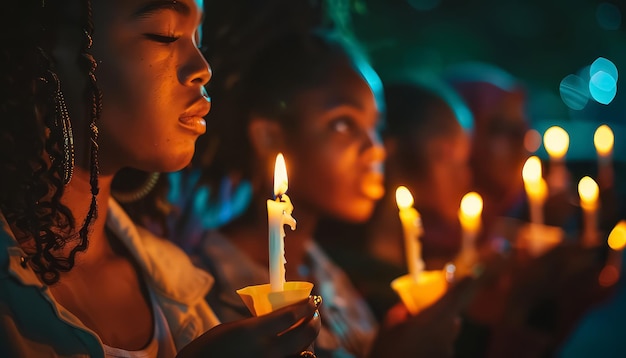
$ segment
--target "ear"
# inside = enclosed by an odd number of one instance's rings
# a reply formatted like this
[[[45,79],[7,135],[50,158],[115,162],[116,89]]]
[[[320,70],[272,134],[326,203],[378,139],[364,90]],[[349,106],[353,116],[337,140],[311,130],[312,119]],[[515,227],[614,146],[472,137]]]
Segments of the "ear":
[[[284,146],[284,133],[282,127],[277,122],[261,117],[253,117],[250,121],[248,127],[248,136],[253,150],[257,157],[262,158],[274,157],[279,152],[283,150]]]

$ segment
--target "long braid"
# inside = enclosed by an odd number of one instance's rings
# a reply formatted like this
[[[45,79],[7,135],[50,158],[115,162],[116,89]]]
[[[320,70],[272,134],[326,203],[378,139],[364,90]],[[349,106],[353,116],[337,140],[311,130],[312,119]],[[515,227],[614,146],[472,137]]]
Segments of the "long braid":
[[[97,124],[100,118],[102,109],[102,94],[97,84],[96,73],[97,63],[93,56],[89,51],[91,48],[94,29],[92,9],[90,0],[85,0],[86,23],[85,32],[85,41],[81,55],[88,73],[89,82],[87,92],[87,97],[91,103],[90,120],[89,128],[90,132],[90,184],[92,197],[89,209],[83,225],[79,231],[79,242],[71,251],[67,259],[70,267],[74,265],[75,256],[78,252],[87,250],[89,229],[91,224],[98,216],[97,197],[99,191],[98,132]]]
[[[85,73],[88,77],[87,99],[91,105],[90,114],[90,182],[92,198],[87,216],[80,229],[75,232],[75,219],[68,207],[61,203],[64,191],[64,177],[67,154],[62,125],[57,114],[62,98],[60,90],[62,86],[57,75],[55,61],[51,55],[58,34],[59,18],[65,16],[64,2],[56,1],[7,2],[2,15],[0,37],[4,45],[0,49],[0,95],[3,99],[0,109],[0,193],[0,210],[9,224],[33,269],[46,284],[53,284],[59,280],[60,273],[68,271],[74,266],[76,252],[84,251],[87,247],[89,228],[97,216],[98,172],[97,122],[101,112],[102,96],[96,84],[96,62],[88,52],[94,28],[90,1],[85,1],[84,11],[86,40],[80,55],[84,59]],[[68,257],[59,256],[59,251],[68,244],[75,244]]]

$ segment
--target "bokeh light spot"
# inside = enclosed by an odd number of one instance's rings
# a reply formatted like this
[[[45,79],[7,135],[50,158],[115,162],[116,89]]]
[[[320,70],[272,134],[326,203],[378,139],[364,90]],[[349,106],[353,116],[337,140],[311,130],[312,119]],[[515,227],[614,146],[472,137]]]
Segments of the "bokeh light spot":
[[[606,73],[611,76],[614,80],[615,83],[618,78],[618,71],[616,66],[613,62],[608,59],[603,57],[599,57],[593,62],[589,68],[590,77],[594,76],[598,72],[602,71]]]
[[[603,71],[599,71],[593,74],[589,82],[589,91],[594,100],[601,104],[608,105],[615,97],[617,92],[617,88],[615,80],[611,75]]]
[[[605,30],[616,30],[620,28],[622,19],[622,15],[619,8],[613,4],[605,2],[602,2],[596,9],[596,19],[600,27]]]
[[[559,90],[563,102],[570,108],[574,110],[580,110],[585,107],[589,99],[589,85],[580,77],[571,73],[561,81]]]
[[[536,130],[535,129],[531,129],[526,132],[524,139],[524,146],[527,151],[531,153],[533,153],[537,151],[541,146],[542,142],[542,137],[540,133]]]

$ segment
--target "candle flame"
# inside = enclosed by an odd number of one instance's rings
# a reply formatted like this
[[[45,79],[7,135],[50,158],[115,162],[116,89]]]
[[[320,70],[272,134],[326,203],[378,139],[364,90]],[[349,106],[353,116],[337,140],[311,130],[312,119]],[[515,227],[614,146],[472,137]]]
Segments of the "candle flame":
[[[525,183],[534,183],[539,181],[542,177],[542,167],[540,159],[536,156],[530,156],[526,161],[523,167],[522,173],[523,179]]]
[[[622,220],[616,224],[616,225],[610,233],[608,239],[608,244],[611,249],[616,250],[622,250],[626,245],[626,220]]]
[[[597,151],[601,155],[606,155],[610,154],[613,148],[614,142],[614,136],[613,132],[609,126],[604,124],[597,128],[594,134],[594,145]]]
[[[276,197],[278,197],[283,194],[285,194],[288,188],[288,180],[285,161],[282,153],[279,153],[276,158],[275,164],[274,177],[274,193]]]
[[[396,202],[399,209],[406,209],[412,207],[414,203],[414,200],[408,188],[404,186],[399,186],[396,190]]]
[[[579,195],[581,199],[581,205],[591,207],[589,208],[595,207],[599,194],[599,188],[596,182],[589,176],[585,176],[579,181],[578,188]]]
[[[567,132],[562,128],[557,126],[553,126],[546,130],[543,137],[546,150],[551,157],[559,159],[565,156],[569,146],[569,136]]]
[[[468,192],[463,198],[461,202],[460,209],[462,214],[467,217],[472,218],[478,217],[481,215],[483,207],[483,202],[482,198],[478,193],[474,192]]]

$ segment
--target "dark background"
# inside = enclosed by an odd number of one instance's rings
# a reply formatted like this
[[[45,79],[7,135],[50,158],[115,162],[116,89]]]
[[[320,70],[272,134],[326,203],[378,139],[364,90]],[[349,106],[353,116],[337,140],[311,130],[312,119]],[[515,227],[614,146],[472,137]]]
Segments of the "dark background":
[[[622,143],[626,133],[623,126],[626,109],[626,95],[620,89],[621,78],[617,82],[617,95],[610,104],[604,105],[590,100],[582,110],[571,110],[562,102],[559,86],[565,76],[579,73],[600,56],[613,61],[619,72],[626,63],[626,28],[622,18],[626,13],[626,3],[621,1],[577,0],[356,0],[347,1],[330,0],[328,3],[338,24],[351,30],[365,48],[375,69],[383,75],[398,68],[409,68],[417,73],[438,73],[453,64],[468,61],[481,61],[497,65],[526,83],[529,92],[528,113],[534,127],[542,132],[552,124],[562,125],[571,135],[571,143],[568,158],[573,161],[596,159],[591,136],[598,124],[607,123],[614,129],[616,137],[615,159],[619,161],[626,159],[626,148]],[[545,158],[545,152],[541,149],[539,155]]]

